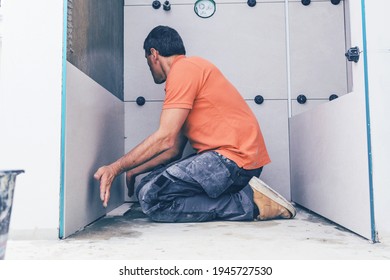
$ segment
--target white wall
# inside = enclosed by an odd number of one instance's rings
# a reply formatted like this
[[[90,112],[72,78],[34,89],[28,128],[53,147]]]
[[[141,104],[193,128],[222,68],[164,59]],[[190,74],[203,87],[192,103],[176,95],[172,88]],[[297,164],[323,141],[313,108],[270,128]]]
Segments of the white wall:
[[[3,0],[2,4],[3,16],[3,32],[0,91],[0,116],[1,124],[0,147],[0,169],[24,169],[25,173],[17,177],[10,231],[22,229],[35,234],[43,230],[50,231],[50,235],[56,236],[59,216],[60,162],[61,118],[62,43],[63,25],[63,1],[57,0]]]
[[[1,56],[2,50],[1,52],[2,48],[2,39],[3,29],[2,18],[3,20],[2,11],[3,10],[0,5],[0,66],[1,64]],[[1,72],[0,74],[1,76]]]
[[[390,159],[390,127],[389,123],[390,117],[390,112],[388,108],[390,101],[390,35],[388,28],[390,25],[390,18],[388,14],[390,10],[390,1],[386,0],[380,0],[372,1],[366,0],[367,38],[368,63],[370,104],[371,118],[372,146],[373,170],[374,202],[375,210],[376,224],[380,240],[384,238],[390,238],[390,220],[389,216],[390,210],[390,177],[389,173]]]

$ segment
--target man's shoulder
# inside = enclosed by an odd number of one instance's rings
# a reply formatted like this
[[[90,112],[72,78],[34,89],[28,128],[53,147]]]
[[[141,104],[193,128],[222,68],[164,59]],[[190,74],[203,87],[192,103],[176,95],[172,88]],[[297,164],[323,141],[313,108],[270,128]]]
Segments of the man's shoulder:
[[[180,67],[177,67],[183,69],[183,68],[192,69],[196,69],[201,70],[213,68],[216,66],[208,60],[202,57],[196,56],[190,56],[182,59],[176,64]]]
[[[186,57],[180,60],[179,62],[184,63],[199,65],[212,65],[212,63],[208,60],[202,57],[198,56],[186,56]]]

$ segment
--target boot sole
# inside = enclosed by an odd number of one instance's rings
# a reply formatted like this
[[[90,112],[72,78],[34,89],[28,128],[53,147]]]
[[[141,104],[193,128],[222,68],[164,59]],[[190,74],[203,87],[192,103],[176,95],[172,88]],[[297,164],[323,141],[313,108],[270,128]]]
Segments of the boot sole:
[[[270,187],[264,182],[258,178],[253,176],[249,182],[249,184],[254,190],[259,192],[266,196],[272,200],[285,208],[291,213],[291,217],[289,218],[294,218],[296,215],[296,210],[293,205],[282,196]]]

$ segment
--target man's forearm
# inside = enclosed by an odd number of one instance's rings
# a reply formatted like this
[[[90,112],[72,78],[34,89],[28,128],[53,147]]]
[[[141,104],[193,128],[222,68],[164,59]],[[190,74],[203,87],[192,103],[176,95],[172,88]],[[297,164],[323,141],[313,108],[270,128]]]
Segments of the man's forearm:
[[[155,157],[156,158],[163,154],[171,148],[165,146],[167,145],[163,145],[163,140],[158,139],[158,137],[154,134],[153,134],[150,136],[137,146],[116,161],[109,165],[114,171],[116,176],[126,171],[131,170],[143,165],[149,161],[153,161]]]
[[[132,176],[136,176],[150,171],[152,170],[159,165],[168,164],[180,158],[181,153],[179,154],[173,154],[168,151],[166,151],[154,158],[134,168],[129,170],[123,170],[126,171],[131,172]]]
[[[112,168],[116,171],[117,175],[127,171],[131,171],[133,175],[141,174],[147,172],[151,170],[155,167],[161,164],[169,163],[180,158],[187,142],[187,138],[181,134],[179,134],[174,141],[173,146],[166,150],[150,147],[150,149],[147,149],[149,140],[154,144],[152,136],[148,138],[143,142],[128,153],[119,159],[115,162],[111,164]],[[135,158],[137,154],[144,149],[146,149],[145,154],[143,154],[143,157]]]

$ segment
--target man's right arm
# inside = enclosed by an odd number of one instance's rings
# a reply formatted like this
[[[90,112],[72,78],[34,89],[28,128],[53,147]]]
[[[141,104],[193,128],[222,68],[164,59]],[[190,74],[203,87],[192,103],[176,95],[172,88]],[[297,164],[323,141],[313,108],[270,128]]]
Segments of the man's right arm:
[[[167,109],[162,111],[160,119],[160,125],[158,130],[152,134],[126,154],[111,164],[99,168],[94,175],[95,179],[100,181],[100,196],[104,206],[106,207],[110,196],[110,190],[112,183],[116,176],[128,170],[135,169],[157,158],[167,152],[168,153],[158,160],[162,162],[163,159],[167,159],[167,155],[172,156],[174,152],[177,153],[177,143],[180,143],[179,138],[181,134],[182,127],[189,113],[189,109]],[[147,165],[142,168],[146,170]],[[152,164],[156,166],[156,161]]]
[[[174,147],[162,153],[148,161],[140,165],[135,168],[126,171],[126,181],[128,192],[129,197],[133,195],[134,191],[135,178],[136,176],[153,170],[156,166],[164,164],[168,164],[181,158],[184,149],[187,142],[187,138],[182,134],[180,133],[177,138],[175,142]]]

